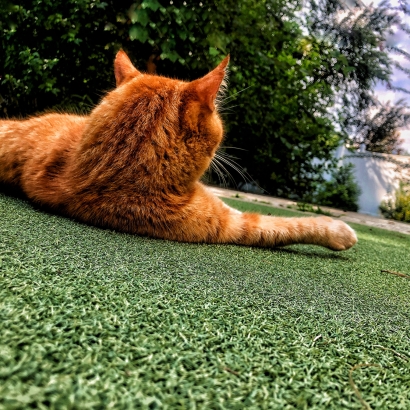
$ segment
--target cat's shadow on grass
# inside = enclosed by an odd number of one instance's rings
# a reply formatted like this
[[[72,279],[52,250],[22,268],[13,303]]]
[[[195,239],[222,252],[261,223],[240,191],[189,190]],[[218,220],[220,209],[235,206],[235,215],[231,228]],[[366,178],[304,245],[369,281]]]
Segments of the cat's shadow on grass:
[[[22,190],[18,187],[11,184],[0,182],[0,194],[4,194],[4,195],[27,201],[29,201],[29,200]]]
[[[347,257],[342,254],[326,250],[323,248],[311,249],[307,249],[300,247],[300,245],[291,245],[291,247],[280,247],[271,249],[261,248],[259,249],[271,252],[281,252],[293,255],[298,255],[310,258],[316,258],[332,260],[339,260],[348,261],[352,258]],[[32,209],[42,212],[63,217],[67,217],[57,210],[31,201],[20,188],[9,184],[0,183],[0,193],[13,198],[25,201]],[[79,223],[86,226],[93,226],[89,224],[75,220],[75,222]],[[236,246],[232,244],[225,244],[229,246]],[[298,246],[297,250],[293,247]],[[70,219],[74,221],[74,219],[68,217]],[[212,246],[212,243],[207,245]]]
[[[350,261],[352,257],[345,256],[344,253],[332,251],[325,248],[319,247],[315,247],[318,249],[304,249],[299,246],[306,246],[304,245],[291,245],[291,247],[284,247],[275,249],[273,250],[282,252],[294,255],[298,255],[310,258],[319,258],[324,259],[346,261]],[[296,246],[298,247],[298,249],[292,248]],[[314,245],[309,245],[307,246],[311,247]]]

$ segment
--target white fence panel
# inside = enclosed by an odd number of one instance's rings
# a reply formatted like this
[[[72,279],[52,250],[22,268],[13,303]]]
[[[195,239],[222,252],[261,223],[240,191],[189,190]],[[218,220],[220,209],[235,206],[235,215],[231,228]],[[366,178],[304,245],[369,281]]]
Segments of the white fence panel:
[[[399,185],[399,181],[408,178],[408,171],[400,170],[399,164],[406,164],[410,167],[410,157],[404,156],[371,153],[363,150],[360,152],[352,153],[342,146],[336,151],[336,157],[340,159],[340,165],[350,163],[354,164],[354,170],[355,178],[361,190],[361,194],[359,198],[359,212],[376,216],[380,216],[379,206],[381,202],[394,194]]]

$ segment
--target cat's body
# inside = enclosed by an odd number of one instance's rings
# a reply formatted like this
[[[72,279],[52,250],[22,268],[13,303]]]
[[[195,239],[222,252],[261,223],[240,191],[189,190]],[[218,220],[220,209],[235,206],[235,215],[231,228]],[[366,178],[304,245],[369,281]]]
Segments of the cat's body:
[[[228,59],[224,60],[217,68],[203,78],[190,83],[140,73],[132,65],[125,53],[119,52],[115,61],[116,89],[106,95],[88,117],[64,114],[48,114],[21,121],[7,120],[0,121],[0,182],[17,185],[33,200],[84,222],[120,231],[166,239],[191,242],[226,243],[271,247],[299,243],[317,244],[336,250],[349,249],[357,240],[353,230],[342,222],[323,217],[313,218],[278,218],[240,212],[229,207],[209,192],[198,180],[208,167],[223,137],[223,127],[215,106],[215,100],[224,77]]]

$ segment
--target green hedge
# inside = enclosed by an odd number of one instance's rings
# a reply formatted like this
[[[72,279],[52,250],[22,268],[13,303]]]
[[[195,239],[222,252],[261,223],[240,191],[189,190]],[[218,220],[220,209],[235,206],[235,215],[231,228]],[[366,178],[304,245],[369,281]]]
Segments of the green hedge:
[[[321,167],[312,165],[313,158],[328,160],[332,157],[332,151],[340,141],[340,135],[335,131],[332,117],[327,111],[334,101],[332,86],[316,74],[325,66],[331,69],[333,63],[322,52],[321,45],[314,39],[303,34],[295,17],[300,5],[299,1],[265,0],[183,2],[158,0],[131,1],[97,0],[27,0],[21,5],[9,3],[0,20],[0,55],[4,57],[1,69],[0,111],[3,116],[23,116],[51,109],[87,112],[106,91],[114,86],[112,63],[116,52],[121,48],[125,49],[139,68],[143,70],[154,64],[158,73],[184,79],[193,79],[205,74],[227,54],[231,53],[229,97],[224,115],[227,132],[226,146],[236,146],[245,151],[234,151],[239,158],[238,162],[271,194],[304,196],[313,186],[312,182],[320,179]]]

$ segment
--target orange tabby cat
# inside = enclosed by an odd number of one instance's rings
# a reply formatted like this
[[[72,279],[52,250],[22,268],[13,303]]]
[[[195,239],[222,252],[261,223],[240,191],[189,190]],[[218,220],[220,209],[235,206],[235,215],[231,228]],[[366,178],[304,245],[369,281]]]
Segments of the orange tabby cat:
[[[308,218],[280,218],[240,212],[229,207],[209,192],[199,179],[208,167],[223,137],[223,126],[217,110],[217,96],[224,79],[229,57],[225,58],[218,67],[202,78],[189,83],[153,75],[143,74],[134,67],[124,52],[120,51],[115,58],[115,75],[117,88],[107,94],[89,116],[62,114],[47,114],[25,120],[0,120],[0,181],[19,186],[31,200],[87,223],[120,231],[177,241],[238,244],[271,247],[300,243],[320,245],[335,250],[346,250],[357,242],[355,232],[344,223],[327,217]]]

